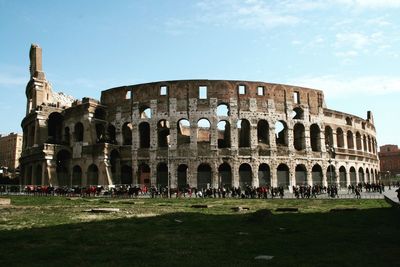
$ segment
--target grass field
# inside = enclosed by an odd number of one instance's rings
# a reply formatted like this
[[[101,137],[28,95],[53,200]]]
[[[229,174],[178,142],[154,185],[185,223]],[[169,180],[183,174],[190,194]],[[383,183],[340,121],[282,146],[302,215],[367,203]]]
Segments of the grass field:
[[[108,199],[82,198],[72,199],[57,197],[12,197],[12,205],[0,207],[0,266],[114,266],[118,265],[131,266],[395,266],[400,264],[400,211],[389,207],[384,200],[276,200],[200,199]],[[119,208],[121,212],[105,214],[95,214],[84,211],[98,207],[111,208]],[[298,213],[275,212],[277,207],[291,207],[300,208]],[[271,261],[253,259],[259,255],[275,256]],[[248,211],[234,212],[231,207],[249,207]],[[192,204],[204,204],[210,207],[203,209],[191,208]],[[258,210],[269,209],[273,214],[263,216]],[[332,208],[357,209],[331,212]]]

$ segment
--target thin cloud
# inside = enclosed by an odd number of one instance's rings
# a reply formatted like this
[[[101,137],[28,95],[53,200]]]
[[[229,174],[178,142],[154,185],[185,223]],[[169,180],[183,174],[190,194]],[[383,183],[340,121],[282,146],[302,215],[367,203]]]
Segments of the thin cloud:
[[[326,76],[308,77],[301,77],[290,82],[294,84],[306,87],[314,88],[323,90],[325,94],[330,98],[334,98],[338,99],[343,98],[347,98],[351,96],[355,96],[360,94],[373,96],[380,95],[386,95],[392,93],[400,93],[400,77],[384,76],[364,76],[349,78],[345,78],[334,75],[324,75]]]

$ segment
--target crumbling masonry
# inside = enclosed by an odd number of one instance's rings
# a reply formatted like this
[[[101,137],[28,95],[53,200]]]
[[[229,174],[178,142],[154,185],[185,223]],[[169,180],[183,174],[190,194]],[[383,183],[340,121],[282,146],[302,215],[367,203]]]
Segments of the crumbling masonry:
[[[206,187],[252,185],[290,186],[297,184],[323,184],[336,183],[344,186],[361,182],[374,182],[378,180],[379,166],[375,128],[372,113],[368,112],[366,120],[353,115],[325,108],[323,91],[293,86],[260,82],[212,80],[188,80],[166,81],[113,88],[102,92],[100,101],[89,98],[76,100],[61,93],[54,93],[42,69],[42,49],[36,45],[32,45],[30,51],[30,70],[31,78],[26,87],[27,104],[26,117],[22,120],[23,136],[23,152],[20,160],[23,184],[50,185],[103,185],[132,184],[165,186],[170,182],[172,188],[188,186],[202,188]],[[328,153],[330,147],[334,147],[334,153]]]

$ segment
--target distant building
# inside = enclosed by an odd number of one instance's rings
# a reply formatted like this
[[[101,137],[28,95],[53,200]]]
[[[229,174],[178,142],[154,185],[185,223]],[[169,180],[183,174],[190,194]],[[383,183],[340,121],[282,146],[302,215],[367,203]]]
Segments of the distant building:
[[[400,175],[400,150],[397,145],[394,145],[390,144],[388,145],[380,146],[379,159],[380,157],[380,165],[381,173],[385,174],[386,173],[392,175],[390,176],[395,176]]]
[[[11,177],[15,174],[15,170],[19,167],[19,160],[22,150],[22,142],[23,138],[22,134],[16,133],[11,133],[6,136],[0,136],[0,167],[4,175],[5,174],[9,173]]]

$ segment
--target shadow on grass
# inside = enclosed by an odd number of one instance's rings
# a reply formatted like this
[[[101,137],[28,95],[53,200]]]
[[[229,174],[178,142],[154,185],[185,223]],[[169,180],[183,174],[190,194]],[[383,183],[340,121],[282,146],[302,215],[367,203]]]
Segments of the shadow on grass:
[[[213,215],[198,213],[173,213],[155,217],[122,219],[63,225],[25,230],[0,231],[0,266],[114,266],[118,265],[133,266],[292,266],[394,266],[399,263],[400,214],[398,210],[386,208],[339,212],[296,214],[282,213],[255,219],[253,213],[226,215]],[[271,255],[275,257],[271,261],[253,260],[257,255]]]

